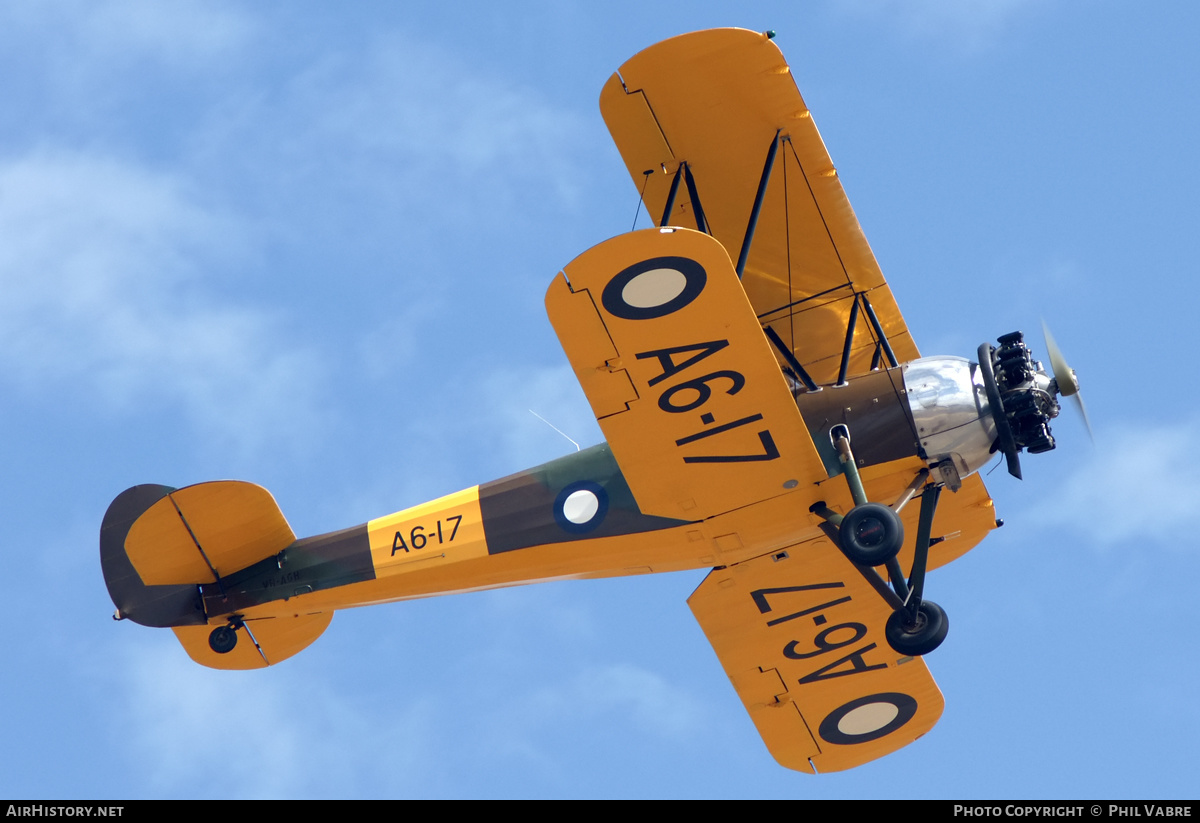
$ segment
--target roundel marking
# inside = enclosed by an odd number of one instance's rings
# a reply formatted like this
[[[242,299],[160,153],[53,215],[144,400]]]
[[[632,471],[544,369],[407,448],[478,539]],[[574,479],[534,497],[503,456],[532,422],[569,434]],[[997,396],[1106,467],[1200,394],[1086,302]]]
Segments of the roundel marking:
[[[569,532],[578,534],[588,532],[599,526],[607,513],[608,503],[607,494],[601,485],[591,481],[578,481],[567,486],[557,495],[554,504],[554,517],[559,526]]]
[[[621,299],[626,305],[643,309],[651,309],[668,303],[684,291],[688,282],[686,276],[675,268],[659,268],[640,273],[627,282],[622,290]]]
[[[848,702],[829,713],[819,726],[819,734],[826,742],[842,745],[851,745],[875,740],[885,736],[904,726],[915,714],[918,707],[916,701],[911,696],[900,693],[881,693],[858,698]]]
[[[580,489],[568,495],[563,504],[562,509],[563,516],[569,521],[578,525],[582,525],[591,521],[599,511],[599,499],[595,493],[589,489]]]
[[[884,701],[869,703],[852,710],[842,716],[837,725],[838,731],[843,734],[850,736],[859,736],[872,733],[892,722],[899,715],[899,708],[893,703]]]
[[[669,256],[647,259],[626,268],[609,281],[602,293],[602,305],[613,316],[631,320],[653,319],[673,313],[691,303],[705,288],[707,277],[705,270],[698,262],[685,257]]]

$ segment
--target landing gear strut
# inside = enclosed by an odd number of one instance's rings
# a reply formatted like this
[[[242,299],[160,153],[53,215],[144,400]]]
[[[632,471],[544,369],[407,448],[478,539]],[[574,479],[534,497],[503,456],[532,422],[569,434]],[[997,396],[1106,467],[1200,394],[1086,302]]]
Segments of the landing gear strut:
[[[820,502],[810,509],[825,520],[822,528],[879,594],[894,609],[885,626],[885,637],[894,651],[907,656],[920,656],[934,651],[945,640],[949,623],[945,611],[935,603],[922,599],[923,584],[931,541],[932,522],[941,490],[941,484],[925,485],[922,495],[913,565],[907,581],[896,557],[904,540],[903,527],[897,512],[924,484],[929,474],[926,469],[921,472],[893,507],[868,502],[850,445],[848,428],[839,424],[830,431],[855,505],[844,517]],[[884,581],[874,567],[886,566],[891,585]]]

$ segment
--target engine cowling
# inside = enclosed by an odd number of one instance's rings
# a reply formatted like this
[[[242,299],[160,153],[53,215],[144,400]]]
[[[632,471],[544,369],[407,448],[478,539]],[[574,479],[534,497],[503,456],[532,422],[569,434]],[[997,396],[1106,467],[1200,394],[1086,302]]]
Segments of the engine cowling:
[[[845,424],[853,437],[856,462],[862,467],[915,455],[921,457],[947,486],[956,490],[963,478],[983,468],[997,452],[1005,454],[1011,474],[1021,477],[1017,455],[1022,449],[1037,454],[1056,447],[1048,422],[1059,414],[1057,381],[1034,360],[1019,331],[1000,337],[998,348],[985,343],[979,349],[979,363],[957,356],[937,356],[915,359],[898,367],[857,376],[841,386],[827,386],[817,392],[799,392],[795,399],[832,477],[840,471],[829,439],[832,427]]]
[[[963,478],[979,470],[993,458],[997,429],[983,377],[977,364],[957,356],[934,356],[911,361],[902,365],[905,393],[915,429],[920,456],[939,470],[950,487],[956,488]]]

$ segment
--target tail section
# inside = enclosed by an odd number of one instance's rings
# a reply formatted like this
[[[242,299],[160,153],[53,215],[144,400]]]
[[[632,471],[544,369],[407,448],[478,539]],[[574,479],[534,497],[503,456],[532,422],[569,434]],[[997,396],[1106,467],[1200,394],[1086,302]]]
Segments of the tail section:
[[[220,481],[177,489],[158,485],[140,485],[126,490],[110,504],[101,528],[101,562],[106,584],[116,608],[115,619],[127,619],[151,627],[172,627],[191,658],[204,665],[224,669],[262,668],[290,657],[312,643],[327,628],[333,613],[317,613],[244,620],[242,615],[211,613],[213,598],[208,598],[210,613],[206,613],[201,586],[220,587],[223,578],[277,554],[295,542],[295,536],[271,494],[250,482]]]

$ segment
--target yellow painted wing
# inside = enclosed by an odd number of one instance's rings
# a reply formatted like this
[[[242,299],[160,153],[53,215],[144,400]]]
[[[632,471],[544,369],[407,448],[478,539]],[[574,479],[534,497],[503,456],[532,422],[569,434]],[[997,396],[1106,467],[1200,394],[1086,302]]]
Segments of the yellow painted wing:
[[[827,151],[778,47],[763,34],[741,29],[716,29],[674,37],[631,57],[605,85],[600,100],[602,114],[637,187],[645,186],[644,202],[656,222],[664,212],[677,170],[686,163],[709,232],[723,244],[734,261],[739,258],[770,147],[778,134],[780,139],[742,278],[756,316],[784,339],[817,383],[835,382],[855,293],[865,294],[899,362],[920,356],[844,192]],[[857,321],[849,374],[866,372],[875,356],[878,335],[866,316]],[[681,179],[667,224],[697,228],[698,214],[686,179]]]
[[[612,238],[577,257],[552,284],[546,296],[547,312],[642,513],[698,521],[808,485],[827,476],[790,392],[722,245],[707,235],[687,229],[649,229]]]
[[[773,757],[786,767],[810,773],[842,771],[886,755],[913,741],[936,725],[945,703],[923,660],[898,656],[885,641],[884,626],[891,610],[833,544],[821,539],[732,566],[713,570],[687,601]]]

